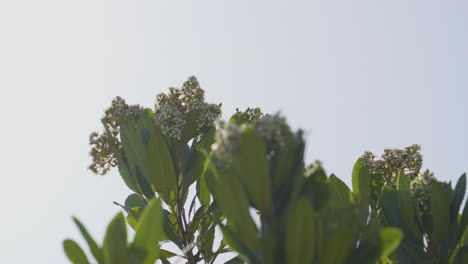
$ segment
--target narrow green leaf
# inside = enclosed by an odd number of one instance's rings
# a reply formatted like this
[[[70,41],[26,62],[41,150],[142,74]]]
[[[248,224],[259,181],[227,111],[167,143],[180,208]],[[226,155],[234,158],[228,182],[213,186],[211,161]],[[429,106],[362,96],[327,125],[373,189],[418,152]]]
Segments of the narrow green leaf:
[[[67,239],[63,242],[63,246],[65,253],[70,261],[74,264],[89,264],[89,262],[85,254],[78,244],[72,240]]]
[[[106,264],[130,264],[130,260],[128,251],[127,246],[127,236],[126,225],[124,217],[122,213],[118,213],[108,226],[104,240],[103,248],[104,262]]]
[[[136,232],[134,240],[132,247],[144,249],[146,253],[144,264],[151,264],[155,262],[158,258],[159,252],[159,242],[161,238],[162,232],[162,210],[161,201],[155,197],[148,205],[144,210],[136,227]]]
[[[208,207],[209,206],[211,201],[211,196],[208,187],[206,183],[206,179],[205,174],[202,174],[198,181],[197,182],[196,188],[197,192],[197,196],[200,202],[200,204],[206,207]]]
[[[369,207],[371,191],[371,182],[368,165],[366,167],[360,157],[355,164],[353,168],[352,177],[352,184],[355,197],[360,206],[361,210],[361,221],[366,222],[369,211]]]
[[[98,263],[101,264],[103,263],[103,260],[102,251],[95,241],[91,236],[85,227],[77,218],[73,217],[73,220],[77,226],[79,228],[80,232],[85,239],[89,247],[91,252]]]
[[[246,128],[242,134],[240,143],[239,152],[235,155],[233,163],[235,164],[236,172],[237,172],[235,176],[238,177],[241,183],[246,189],[249,196],[252,200],[256,208],[265,213],[271,210],[272,190],[272,185],[270,180],[269,167],[266,155],[266,147],[260,135],[252,128]]]
[[[432,237],[431,241],[434,248],[439,250],[443,240],[447,234],[449,226],[450,210],[450,193],[444,188],[443,183],[435,182],[432,186],[432,196],[431,200],[432,214]]]
[[[315,237],[316,233],[315,228],[315,217],[313,209],[308,199],[304,198],[300,198],[294,205],[288,217],[287,223],[288,227],[288,231],[286,235],[286,241],[285,245],[286,249],[286,255],[288,260],[288,264],[294,264],[311,263],[314,257]]]
[[[325,244],[324,249],[319,255],[321,264],[342,264],[346,260],[349,255],[351,251],[355,246],[355,242],[353,239],[353,232],[347,228],[341,227],[343,228],[339,228],[328,237]]]
[[[397,190],[411,191],[410,190],[410,181],[408,177],[405,174],[403,170],[401,170],[398,175],[397,184]]]
[[[452,251],[450,259],[452,259],[455,257],[454,253],[458,247],[457,244],[459,244],[461,238],[464,232],[460,227],[459,218],[459,211],[465,195],[466,187],[466,174],[463,174],[458,180],[450,202],[450,221],[448,238],[447,249]]]
[[[136,182],[127,162],[124,158],[122,154],[122,151],[118,148],[116,143],[115,143],[111,133],[108,126],[104,121],[103,123],[106,133],[106,135],[110,144],[112,151],[118,162],[118,166],[120,174],[126,185],[133,191],[137,192],[138,190],[136,183]]]
[[[154,133],[150,137],[147,150],[148,151],[149,167],[148,181],[152,184],[157,191],[166,194],[164,195],[169,195],[172,190],[177,186],[176,177],[170,153],[159,129],[156,129]]]
[[[257,256],[253,250],[245,244],[242,241],[232,229],[228,226],[222,225],[224,224],[219,224],[219,226],[221,230],[223,235],[223,239],[232,249],[248,258],[252,264],[258,262]]]
[[[378,235],[380,248],[381,256],[381,257],[386,256],[384,257],[388,256],[393,253],[393,251],[397,249],[400,243],[403,238],[403,233],[400,229],[391,227],[388,227],[381,230]]]
[[[350,204],[354,204],[354,197],[347,185],[333,174],[329,178],[329,196],[328,205],[330,208],[334,208],[334,210],[338,210],[342,208],[348,207]]]
[[[143,212],[144,208],[142,207],[134,207],[129,210],[128,209],[128,214],[126,218],[129,225],[135,230],[138,222]]]
[[[466,173],[464,173],[459,179],[457,182],[452,198],[450,204],[450,211],[451,219],[457,219],[458,217],[459,212],[461,204],[464,198],[466,189]]]
[[[244,261],[239,257],[237,256],[224,263],[225,264],[243,264],[246,262]]]
[[[209,169],[206,174],[206,181],[211,192],[216,202],[224,213],[224,214],[231,224],[231,227],[235,229],[235,231],[243,242],[250,248],[256,250],[259,248],[259,243],[257,235],[256,225],[255,224],[250,216],[248,199],[244,189],[235,175],[233,175],[233,170],[227,169],[219,173],[223,175],[215,176],[214,173]]]

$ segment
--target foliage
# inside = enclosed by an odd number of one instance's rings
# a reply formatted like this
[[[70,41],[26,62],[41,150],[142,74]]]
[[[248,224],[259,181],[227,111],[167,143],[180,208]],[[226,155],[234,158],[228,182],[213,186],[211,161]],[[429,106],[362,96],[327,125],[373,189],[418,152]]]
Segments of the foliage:
[[[181,88],[170,88],[169,94],[158,94],[154,110],[135,105],[128,105],[119,97],[114,100],[102,119],[104,131],[92,133],[90,137],[92,163],[89,168],[97,174],[104,174],[116,166],[124,182],[133,192],[121,206],[127,215],[118,214],[109,225],[102,246],[98,245],[78,219],[73,218],[86,241],[95,260],[98,264],[123,263],[128,264],[171,263],[173,257],[183,257],[186,263],[215,263],[219,255],[226,252],[237,252],[237,256],[226,263],[276,264],[281,263],[337,264],[342,263],[468,263],[468,206],[459,213],[465,195],[466,175],[461,176],[453,191],[449,183],[439,182],[430,171],[420,173],[422,158],[418,144],[402,150],[386,149],[379,161],[374,154],[367,152],[356,162],[352,170],[352,190],[334,174],[328,175],[318,161],[306,167],[304,160],[305,144],[302,131],[292,131],[281,114],[264,114],[257,108],[249,108],[245,111],[238,110],[227,122],[215,121],[221,115],[220,104],[205,103],[204,93],[195,77],[190,77]],[[64,250],[71,263],[90,263],[87,256],[77,243],[71,240],[64,240]],[[128,244],[126,223],[135,230],[134,241]],[[179,248],[181,254],[162,249],[162,244],[170,243]],[[215,246],[215,226],[222,231],[222,241]]]

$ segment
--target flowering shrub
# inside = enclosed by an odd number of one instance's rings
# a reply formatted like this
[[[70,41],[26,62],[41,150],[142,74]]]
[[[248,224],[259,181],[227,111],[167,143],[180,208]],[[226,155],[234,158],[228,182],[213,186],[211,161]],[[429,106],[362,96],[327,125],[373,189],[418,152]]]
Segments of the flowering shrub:
[[[258,108],[238,109],[228,122],[219,121],[221,104],[205,103],[204,92],[195,77],[191,77],[179,88],[170,88],[169,93],[157,95],[155,109],[145,109],[138,105],[127,105],[123,98],[116,97],[101,119],[104,131],[91,133],[90,139],[92,163],[89,168],[96,174],[105,174],[116,166],[124,182],[134,193],[127,197],[121,206],[124,212],[117,215],[109,225],[102,246],[97,243],[78,219],[74,220],[85,239],[96,262],[100,264],[129,264],[170,263],[176,257],[183,258],[186,263],[219,263],[219,255],[230,251],[238,255],[226,263],[276,264],[403,263],[468,263],[468,206],[459,213],[465,194],[466,176],[461,176],[453,191],[449,183],[439,182],[430,171],[420,172],[422,165],[420,146],[415,145],[402,149],[386,149],[380,159],[370,152],[365,152],[352,168],[352,189],[333,174],[327,175],[319,160],[307,166],[304,161],[304,148],[303,131],[292,131],[285,118],[279,114],[264,114]],[[80,246],[72,240],[64,240],[64,251],[72,263],[91,263]],[[128,242],[127,224],[136,231],[132,242]],[[215,226],[220,228],[222,235],[221,242],[215,243]],[[167,242],[180,249],[176,252],[168,251]]]

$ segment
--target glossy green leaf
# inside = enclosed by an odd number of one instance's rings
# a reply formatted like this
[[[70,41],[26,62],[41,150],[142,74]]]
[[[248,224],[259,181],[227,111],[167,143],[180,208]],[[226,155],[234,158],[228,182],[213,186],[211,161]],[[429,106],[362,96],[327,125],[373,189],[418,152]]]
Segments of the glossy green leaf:
[[[243,264],[246,262],[244,261],[239,257],[237,256],[224,263],[225,264]]]
[[[246,128],[242,134],[238,153],[234,156],[234,160],[233,162],[236,170],[235,177],[238,177],[241,183],[246,189],[249,196],[257,209],[263,212],[267,212],[271,210],[272,191],[272,187],[269,174],[268,162],[266,156],[266,147],[261,136],[252,128]]]
[[[301,134],[287,134],[285,138],[284,146],[278,156],[277,162],[275,162],[276,169],[273,170],[273,181],[274,189],[277,190],[283,188],[285,182],[293,180],[296,175],[301,175],[300,170],[302,173],[303,163],[304,147],[305,145]]]
[[[211,201],[211,196],[208,187],[206,183],[206,177],[203,173],[197,182],[196,188],[197,192],[197,196],[199,200],[201,205],[207,207],[209,206]]]
[[[417,236],[412,230],[412,229],[406,220],[412,217],[404,216],[405,209],[402,210],[401,207],[404,203],[403,204],[404,199],[402,199],[403,195],[399,195],[403,191],[398,191],[392,188],[384,188],[381,198],[381,203],[384,214],[388,222],[393,226],[402,229],[405,235],[405,239],[407,239],[415,244],[420,243],[420,241]],[[414,224],[414,221],[411,223]]]
[[[198,127],[199,127],[198,123],[198,119],[200,119],[200,111],[196,110],[193,110],[188,113],[185,119],[186,121],[184,128],[182,130],[181,142],[184,143],[188,142],[191,139],[197,136],[199,133]]]
[[[328,203],[329,207],[333,208],[336,210],[347,207],[351,204],[354,204],[354,197],[352,193],[345,183],[338,178],[333,174],[329,177],[329,198]]]
[[[169,211],[164,209],[163,212],[162,218],[163,224],[162,222],[164,235],[181,249],[184,247],[183,242],[178,235],[180,232],[177,225],[177,221],[174,215],[169,212]]]
[[[159,129],[155,129],[155,132],[151,136],[149,140],[147,151],[148,151],[149,167],[148,181],[152,184],[157,191],[166,194],[164,195],[169,195],[172,190],[176,187],[177,181],[170,153]]]
[[[77,218],[73,217],[73,220],[77,226],[79,228],[80,232],[85,239],[89,247],[92,254],[96,260],[99,264],[103,263],[103,260],[102,251],[95,241],[91,236],[85,227]]]
[[[63,247],[66,255],[70,261],[74,264],[89,264],[89,262],[85,254],[78,244],[72,240],[65,240],[63,243]]]
[[[127,247],[127,236],[126,225],[124,217],[122,213],[118,213],[108,226],[104,240],[103,248],[104,262],[106,264],[130,264],[130,259]]]
[[[255,224],[250,216],[248,199],[244,189],[237,178],[233,174],[232,170],[228,169],[219,173],[223,175],[215,176],[211,170],[208,170],[206,174],[206,178],[208,186],[216,202],[224,213],[225,217],[231,222],[231,227],[235,228],[235,231],[243,242],[250,248],[255,250],[259,248],[259,242],[257,236],[257,232]]]
[[[258,263],[258,260],[256,255],[254,251],[241,240],[236,232],[235,232],[228,226],[222,225],[224,224],[219,224],[219,226],[221,230],[223,235],[223,239],[232,249],[248,258],[252,264],[257,263]]]
[[[138,222],[143,212],[144,208],[142,207],[134,207],[129,210],[128,209],[128,214],[126,218],[129,225],[135,230]]]
[[[434,248],[438,250],[442,243],[442,241],[445,237],[448,231],[450,219],[450,201],[451,195],[449,191],[444,188],[443,183],[435,182],[432,186],[432,196],[431,200],[432,214],[432,222],[433,226],[432,231],[432,237],[431,241]]]
[[[448,242],[444,246],[446,251],[451,250],[451,256],[448,257],[453,261],[455,257],[455,252],[458,247],[457,244],[459,244],[460,240],[463,235],[464,231],[460,228],[459,215],[459,211],[465,195],[466,187],[466,176],[464,173],[458,180],[450,202],[450,221],[448,233]]]
[[[397,184],[397,190],[410,191],[410,182],[409,178],[405,174],[403,170],[401,170],[398,175]]]
[[[361,209],[361,219],[364,223],[367,219],[369,208],[371,192],[371,182],[368,165],[366,167],[360,157],[355,164],[353,168],[352,177],[352,184],[354,193],[356,200],[359,204]]]
[[[379,240],[380,252],[381,257],[384,256],[388,256],[393,253],[395,249],[397,249],[400,243],[403,238],[403,233],[400,229],[391,227],[388,227],[381,230],[378,235]]]
[[[351,251],[355,246],[355,242],[353,238],[353,232],[347,228],[341,227],[336,230],[331,236],[327,237],[323,250],[319,254],[321,264],[342,264],[346,260],[349,255]]]
[[[286,235],[286,241],[285,245],[286,249],[286,254],[289,264],[294,264],[311,263],[314,257],[315,237],[316,233],[315,228],[315,215],[311,204],[307,198],[300,198],[293,206],[287,220],[288,231]]]
[[[456,220],[458,217],[459,211],[465,195],[466,187],[466,174],[464,173],[459,179],[457,182],[452,198],[450,204],[450,218]]]
[[[129,210],[132,208],[136,207],[140,207],[144,208],[146,206],[146,202],[143,200],[139,194],[133,193],[134,194],[130,194],[126,199],[124,205],[127,210]]]
[[[214,137],[216,129],[214,127],[207,130],[193,141],[192,147],[189,150],[187,154],[187,159],[182,163],[183,184],[184,188],[189,188],[191,184],[197,180],[201,177],[205,170],[205,166],[207,158],[207,153],[211,152],[211,146],[214,141]]]
[[[132,247],[137,248],[141,248],[145,250],[146,254],[144,264],[151,264],[155,262],[158,258],[159,252],[159,242],[161,238],[162,232],[162,210],[161,201],[155,197],[148,205],[144,210],[136,227],[136,232],[134,240]]]
[[[137,192],[138,190],[135,178],[134,177],[131,169],[130,169],[126,159],[123,158],[122,152],[117,146],[117,144],[115,143],[111,133],[108,126],[104,121],[103,125],[105,129],[107,138],[110,145],[115,158],[117,159],[120,174],[126,185],[133,191]]]

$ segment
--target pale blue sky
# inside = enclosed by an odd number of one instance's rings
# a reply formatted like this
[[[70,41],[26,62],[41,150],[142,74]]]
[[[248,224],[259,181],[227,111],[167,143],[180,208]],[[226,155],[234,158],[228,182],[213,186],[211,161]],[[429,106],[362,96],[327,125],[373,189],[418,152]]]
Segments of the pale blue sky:
[[[293,126],[305,129],[307,137],[307,160],[321,159],[328,172],[334,172],[348,184],[353,163],[363,151],[370,150],[380,154],[387,147],[403,147],[415,143],[422,144],[426,168],[432,169],[442,180],[453,180],[468,169],[468,48],[468,1],[374,1],[136,1],[56,0],[30,1],[0,1],[0,112],[2,123],[0,131],[0,200],[3,208],[0,219],[0,263],[66,263],[60,245],[65,237],[80,238],[70,218],[72,214],[82,219],[96,239],[102,240],[106,224],[118,210],[111,201],[123,201],[129,192],[115,172],[103,177],[93,175],[85,169],[89,162],[87,141],[89,133],[100,128],[99,118],[114,96],[121,95],[129,102],[152,106],[155,94],[179,85],[190,75],[196,75],[205,89],[209,101],[222,102],[225,116],[231,114],[236,107],[259,106],[266,112],[282,111]]]

